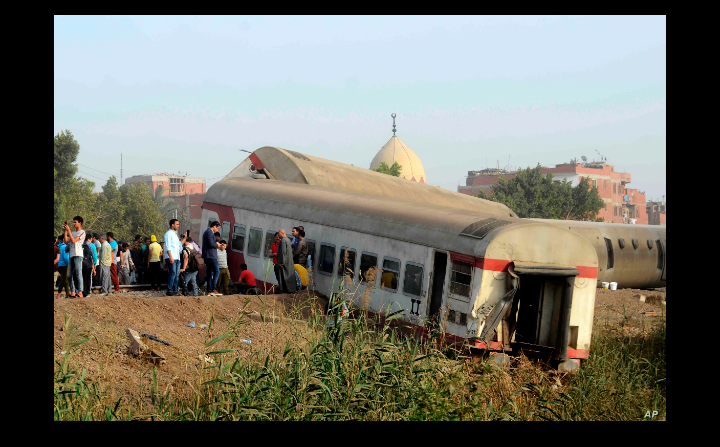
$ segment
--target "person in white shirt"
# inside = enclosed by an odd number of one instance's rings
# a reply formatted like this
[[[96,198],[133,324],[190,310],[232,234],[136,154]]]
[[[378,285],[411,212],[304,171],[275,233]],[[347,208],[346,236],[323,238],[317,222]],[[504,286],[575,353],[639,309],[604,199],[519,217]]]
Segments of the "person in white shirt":
[[[69,298],[83,297],[83,281],[82,272],[83,246],[86,236],[82,228],[83,218],[80,216],[75,216],[72,221],[75,231],[71,231],[66,221],[64,225],[64,242],[69,245],[68,280],[71,294]]]
[[[167,284],[168,290],[166,293],[167,296],[173,296],[177,294],[179,277],[180,263],[180,252],[181,248],[179,239],[176,233],[180,225],[178,219],[171,219],[169,222],[170,229],[165,233],[164,238],[165,247],[164,252],[164,258],[168,271],[168,277]]]

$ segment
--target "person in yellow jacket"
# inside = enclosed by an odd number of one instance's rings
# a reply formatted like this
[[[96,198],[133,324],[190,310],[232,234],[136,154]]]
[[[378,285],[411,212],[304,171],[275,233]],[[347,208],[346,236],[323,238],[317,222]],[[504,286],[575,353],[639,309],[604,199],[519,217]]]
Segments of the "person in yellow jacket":
[[[294,264],[294,266],[295,270],[300,278],[301,286],[302,286],[301,290],[303,290],[308,287],[309,282],[309,278],[307,270],[301,265],[299,264]]]

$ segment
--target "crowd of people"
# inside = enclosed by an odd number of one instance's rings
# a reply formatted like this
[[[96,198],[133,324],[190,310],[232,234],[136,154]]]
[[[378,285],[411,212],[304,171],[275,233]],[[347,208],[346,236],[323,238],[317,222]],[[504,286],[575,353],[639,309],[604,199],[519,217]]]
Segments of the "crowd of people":
[[[220,296],[231,292],[231,278],[227,252],[228,244],[219,234],[220,223],[214,220],[202,236],[202,249],[190,238],[189,231],[178,236],[179,222],[176,218],[169,221],[169,228],[159,243],[155,234],[147,238],[137,234],[131,243],[116,241],[113,233],[86,233],[82,227],[84,219],[80,216],[74,216],[70,227],[65,221],[62,234],[54,238],[54,283],[58,290],[56,299],[61,298],[63,290],[68,298],[81,298],[90,295],[91,286],[99,286],[103,296],[120,291],[120,285],[149,284],[151,290],[159,291],[161,282],[167,284],[166,296],[185,295],[199,296],[198,273],[204,265],[207,295]],[[276,233],[274,241],[266,255],[272,259],[280,293],[290,293],[308,287],[309,276],[307,271],[309,259],[304,227],[292,227],[292,241],[282,228]],[[240,276],[232,283],[233,293],[258,293],[255,277],[244,263],[239,266]]]

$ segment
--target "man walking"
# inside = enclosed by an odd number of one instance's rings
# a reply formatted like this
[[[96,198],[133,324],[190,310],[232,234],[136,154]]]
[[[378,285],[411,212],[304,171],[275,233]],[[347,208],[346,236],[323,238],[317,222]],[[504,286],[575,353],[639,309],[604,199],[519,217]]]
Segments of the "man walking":
[[[64,242],[64,235],[59,235],[57,238],[57,246],[60,253],[60,257],[58,261],[58,271],[59,275],[57,284],[58,292],[56,299],[59,299],[61,295],[61,291],[64,287],[66,297],[70,296],[69,284],[67,278],[67,274],[69,259],[69,254],[66,250],[66,245]]]
[[[105,233],[99,237],[101,244],[99,259],[101,295],[104,296],[110,293],[111,283],[112,246],[107,242]]]
[[[217,251],[218,245],[214,234],[219,230],[221,224],[217,221],[213,221],[208,229],[203,233],[202,248],[202,257],[204,260],[206,267],[207,290],[209,295],[215,296],[219,295],[216,289],[219,277],[219,269],[217,259]]]
[[[82,229],[83,218],[80,216],[75,216],[72,223],[75,231],[71,231],[69,226],[65,222],[64,227],[65,232],[64,237],[64,242],[70,245],[68,269],[68,280],[71,294],[70,297],[75,299],[77,290],[79,298],[83,297],[82,259],[83,257],[83,244],[86,237],[85,233]]]
[[[107,240],[111,247],[112,251],[112,262],[110,266],[111,279],[114,287],[114,291],[119,293],[119,281],[117,268],[118,256],[118,245],[116,241],[112,232],[107,232]]]
[[[180,254],[181,246],[176,232],[178,229],[180,224],[178,219],[171,219],[169,222],[169,229],[164,236],[165,248],[164,252],[165,252],[164,260],[168,269],[168,276],[167,285],[168,289],[166,293],[167,296],[173,296],[177,294],[179,277],[180,263]]]

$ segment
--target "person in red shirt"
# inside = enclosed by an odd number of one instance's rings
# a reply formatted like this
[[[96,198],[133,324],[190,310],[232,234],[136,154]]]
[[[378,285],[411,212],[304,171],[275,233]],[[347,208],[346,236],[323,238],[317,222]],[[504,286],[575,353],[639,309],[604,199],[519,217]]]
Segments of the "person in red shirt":
[[[274,236],[274,242],[271,246],[269,255],[272,259],[274,267],[274,273],[276,277],[277,283],[280,284],[279,274],[278,270],[279,268],[277,265],[278,260],[277,259],[277,253],[280,241],[279,233],[277,231]]]
[[[238,283],[236,283],[236,290],[240,293],[245,293],[248,289],[256,287],[256,281],[252,272],[249,271],[246,264],[241,264],[240,269],[241,271]]]

